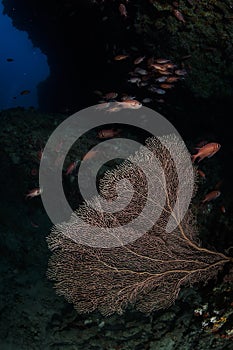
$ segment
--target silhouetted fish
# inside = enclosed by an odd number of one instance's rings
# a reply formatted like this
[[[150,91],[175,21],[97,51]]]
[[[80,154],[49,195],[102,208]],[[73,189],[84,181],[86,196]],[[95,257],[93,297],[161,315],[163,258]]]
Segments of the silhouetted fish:
[[[24,90],[20,92],[20,95],[26,95],[30,93],[30,90]]]

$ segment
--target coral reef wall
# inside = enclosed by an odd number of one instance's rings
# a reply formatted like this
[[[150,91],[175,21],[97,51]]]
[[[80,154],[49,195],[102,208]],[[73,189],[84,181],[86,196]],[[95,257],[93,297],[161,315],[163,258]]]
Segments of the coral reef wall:
[[[117,72],[106,64],[114,46],[123,49],[132,44],[145,52],[168,57],[176,61],[185,61],[191,73],[186,85],[190,93],[202,98],[213,97],[228,97],[232,95],[233,70],[232,58],[233,54],[233,3],[229,0],[223,2],[214,0],[204,1],[180,0],[179,2],[146,0],[137,0],[127,3],[128,18],[124,21],[119,14],[118,2],[112,1],[81,1],[67,0],[62,2],[53,0],[49,2],[43,1],[21,1],[12,0],[3,2],[6,12],[12,19],[14,25],[19,29],[27,31],[33,43],[41,49],[47,56],[51,71],[51,77],[39,88],[40,108],[48,110],[60,110],[82,107],[93,102],[92,92],[98,84],[99,80],[104,79],[110,72],[113,82],[117,80]]]

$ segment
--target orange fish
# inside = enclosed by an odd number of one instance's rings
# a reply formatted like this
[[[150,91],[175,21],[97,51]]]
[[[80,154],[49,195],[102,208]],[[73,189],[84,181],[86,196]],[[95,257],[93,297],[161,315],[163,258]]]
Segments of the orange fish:
[[[177,66],[175,64],[171,63],[167,63],[163,65],[165,66],[164,67],[168,68],[169,69],[173,69]]]
[[[119,111],[123,109],[138,109],[142,107],[142,103],[134,99],[128,99],[130,100],[125,100],[121,102],[116,102],[116,104],[107,111],[111,112],[114,112]]]
[[[215,199],[220,196],[221,192],[217,190],[213,190],[215,191],[212,191],[207,194],[206,195],[202,201],[202,203],[208,202]]]
[[[121,54],[123,55],[118,55],[114,57],[114,60],[118,61],[123,60],[129,57],[129,55],[125,55]]]
[[[127,18],[127,11],[125,5],[121,3],[119,6],[119,11],[121,15],[122,16],[126,18]]]
[[[128,99],[130,100],[125,100],[121,102],[117,102],[124,108],[127,108],[136,109],[140,108],[142,106],[141,102],[138,101],[134,99]]]
[[[218,143],[216,143],[212,142],[214,143],[209,143],[200,148],[195,148],[198,149],[198,153],[194,155],[193,154],[191,158],[193,163],[197,158],[199,158],[198,162],[199,162],[205,158],[208,157],[208,158],[212,157],[220,148],[222,146]]]
[[[111,138],[116,136],[119,135],[119,134],[121,130],[119,129],[116,130],[112,129],[104,129],[98,132],[98,138],[102,139]]]
[[[166,71],[167,68],[164,66],[160,64],[152,64],[154,63],[150,64],[150,67],[152,67],[157,70],[162,71]]]
[[[173,74],[169,71],[165,69],[166,70],[158,70],[158,73],[162,75],[169,75]]]
[[[42,190],[39,188],[35,188],[30,191],[29,192],[26,196],[26,198],[32,198],[38,196],[42,193]]]
[[[166,82],[169,83],[177,82],[179,79],[179,77],[175,77],[174,76],[170,77],[167,77]]]
[[[159,86],[163,89],[170,89],[174,87],[174,85],[170,84],[168,84],[164,83]]]

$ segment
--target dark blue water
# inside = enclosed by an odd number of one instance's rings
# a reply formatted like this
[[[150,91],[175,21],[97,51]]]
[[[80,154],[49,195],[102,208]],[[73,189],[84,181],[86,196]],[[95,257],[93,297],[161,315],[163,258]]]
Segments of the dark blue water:
[[[0,4],[0,55],[0,75],[1,79],[0,88],[0,109],[5,109],[19,106],[24,107],[34,106],[36,109],[38,106],[37,85],[48,77],[49,73],[49,69],[46,56],[40,51],[40,49],[33,46],[26,32],[20,31],[13,27],[11,19],[7,15],[3,15],[3,7],[1,2]]]

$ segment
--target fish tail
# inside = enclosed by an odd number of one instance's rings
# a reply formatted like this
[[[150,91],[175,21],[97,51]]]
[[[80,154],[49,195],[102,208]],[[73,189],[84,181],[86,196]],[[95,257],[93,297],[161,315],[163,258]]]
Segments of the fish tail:
[[[194,163],[197,157],[196,153],[195,155],[192,155],[191,158],[192,163]]]

